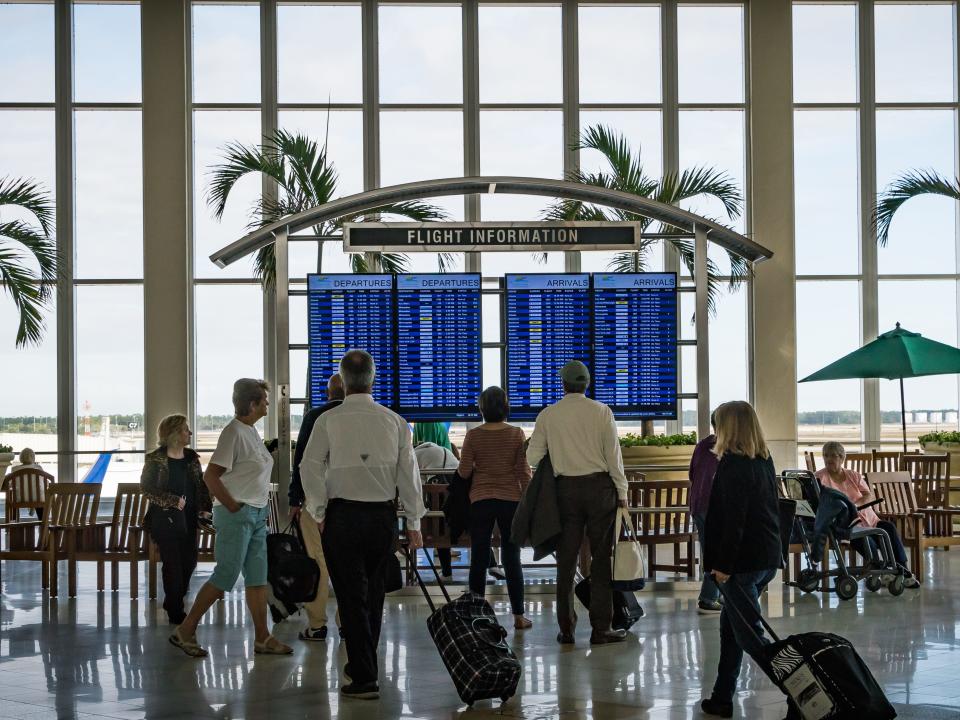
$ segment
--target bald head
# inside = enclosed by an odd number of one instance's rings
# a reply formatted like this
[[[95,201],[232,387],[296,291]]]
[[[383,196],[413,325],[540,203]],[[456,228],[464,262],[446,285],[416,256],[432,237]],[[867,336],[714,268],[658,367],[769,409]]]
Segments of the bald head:
[[[327,397],[328,401],[339,400],[343,400],[345,395],[343,381],[339,373],[335,373],[328,378],[327,391]]]
[[[345,394],[362,393],[371,393],[375,375],[375,362],[371,355],[364,350],[352,349],[345,354],[339,363],[339,373],[343,381]]]

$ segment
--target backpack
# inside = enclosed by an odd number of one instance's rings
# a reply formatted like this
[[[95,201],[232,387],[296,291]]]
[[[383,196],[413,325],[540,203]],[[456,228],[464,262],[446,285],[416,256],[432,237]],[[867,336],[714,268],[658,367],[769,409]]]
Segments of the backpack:
[[[293,519],[284,531],[267,535],[268,580],[273,596],[282,603],[294,605],[309,602],[315,599],[319,588],[320,570],[318,563],[306,553],[298,519]],[[292,528],[296,534],[288,532]]]

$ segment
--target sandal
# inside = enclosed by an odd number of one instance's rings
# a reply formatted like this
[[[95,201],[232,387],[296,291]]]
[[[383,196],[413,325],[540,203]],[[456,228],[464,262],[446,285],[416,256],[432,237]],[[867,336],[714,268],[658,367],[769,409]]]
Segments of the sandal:
[[[523,616],[514,616],[514,630],[523,630],[531,628],[533,625],[532,621]]]
[[[191,638],[184,638],[180,633],[179,625],[168,638],[171,644],[180,649],[190,657],[201,658],[208,655],[208,651],[198,644],[195,637]]]
[[[283,643],[271,635],[264,642],[255,642],[254,647],[255,654],[261,654],[284,655],[293,654],[293,648]]]

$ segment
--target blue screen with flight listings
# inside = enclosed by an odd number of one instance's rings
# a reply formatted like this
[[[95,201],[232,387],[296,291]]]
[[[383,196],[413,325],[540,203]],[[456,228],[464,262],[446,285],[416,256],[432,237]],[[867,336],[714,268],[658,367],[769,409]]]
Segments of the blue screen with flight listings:
[[[613,273],[593,275],[593,398],[610,406],[618,419],[675,419],[677,412],[677,277],[675,273]]]
[[[506,274],[505,279],[505,329],[506,351],[505,365],[506,385],[513,420],[533,419],[542,409],[560,399],[564,393],[558,375],[559,368],[571,359],[582,360],[589,368],[591,361],[590,275],[586,273],[566,273],[562,274]]]
[[[347,350],[356,348],[365,350],[373,356],[377,367],[372,397],[378,402],[391,408],[395,401],[395,331],[393,305],[394,276],[389,274],[319,274],[308,276],[309,369],[310,405],[316,407],[326,402],[326,386],[330,375],[338,371],[340,359]]]
[[[476,419],[478,415],[477,402],[481,389],[481,276],[477,273],[438,273],[434,274],[398,274],[396,287],[397,361],[398,375],[396,411],[409,420],[443,420]]]

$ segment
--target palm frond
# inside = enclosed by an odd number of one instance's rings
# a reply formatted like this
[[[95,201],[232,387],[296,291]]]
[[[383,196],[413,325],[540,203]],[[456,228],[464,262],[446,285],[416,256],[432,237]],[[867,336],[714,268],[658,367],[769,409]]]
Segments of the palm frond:
[[[44,298],[41,285],[37,283],[34,273],[23,264],[21,254],[14,250],[0,247],[0,286],[9,294],[18,310],[19,318],[18,328],[15,342],[17,347],[23,347],[29,344],[39,344],[42,339],[44,330],[43,311],[49,307],[49,300]]]
[[[587,128],[582,132],[578,145],[574,148],[579,150],[590,149],[600,152],[610,166],[614,179],[614,188],[643,195],[643,188],[651,183],[644,173],[640,151],[634,154],[625,136],[609,127],[597,124]]]
[[[700,196],[710,196],[720,200],[729,219],[736,220],[743,213],[744,201],[741,190],[729,175],[725,172],[702,166],[676,173],[668,173],[663,176],[653,198],[664,203],[676,205],[685,200]]]
[[[960,179],[948,180],[932,170],[912,170],[894,179],[879,196],[873,216],[873,224],[880,246],[886,246],[893,217],[903,204],[911,198],[928,194],[939,195],[960,201]]]
[[[237,142],[230,142],[223,149],[224,157],[221,163],[209,169],[210,182],[207,194],[207,203],[213,212],[215,218],[221,219],[230,193],[240,179],[250,173],[264,174],[276,181],[280,186],[285,186],[287,181],[282,161],[263,148],[256,146],[246,146]]]
[[[409,261],[407,255],[396,253],[372,253],[373,257],[379,262],[380,270],[377,272],[399,274],[407,271]],[[367,262],[367,256],[363,253],[351,254],[351,268],[353,273],[366,273],[371,272],[370,266]]]
[[[59,255],[54,241],[49,237],[37,231],[22,221],[15,220],[6,222],[0,222],[0,238],[7,238],[20,244],[36,260],[40,273],[40,279],[49,283],[54,283],[57,279],[58,259]],[[50,286],[45,284],[41,290],[40,294],[44,296],[50,292]]]
[[[646,271],[647,263],[646,253],[639,251],[627,251],[625,252],[618,252],[609,262],[607,266],[610,271],[617,273],[633,273]]]
[[[5,177],[0,180],[0,206],[11,205],[20,206],[32,214],[40,225],[45,236],[50,237],[53,233],[55,217],[53,200],[49,193],[40,184],[30,180]]]
[[[438,270],[442,273],[450,272],[456,267],[456,258],[454,254],[442,252],[437,254]]]

